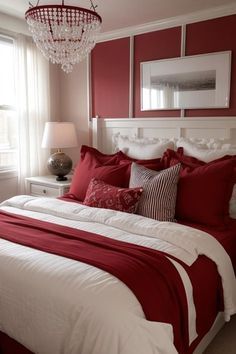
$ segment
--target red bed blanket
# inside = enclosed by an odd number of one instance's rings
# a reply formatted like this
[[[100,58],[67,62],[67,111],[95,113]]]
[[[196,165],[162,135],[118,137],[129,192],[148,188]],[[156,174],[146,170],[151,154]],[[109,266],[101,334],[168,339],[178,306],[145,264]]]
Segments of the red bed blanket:
[[[174,336],[174,343],[179,353],[186,353],[189,341],[188,334],[188,318],[187,301],[183,284],[178,272],[169,259],[161,252],[141,246],[115,240],[99,235],[43,221],[4,212],[0,212],[0,237],[9,241],[27,246],[50,253],[84,262],[97,267],[106,271],[118,278],[130,288],[138,299],[148,320],[169,323],[173,324]]]

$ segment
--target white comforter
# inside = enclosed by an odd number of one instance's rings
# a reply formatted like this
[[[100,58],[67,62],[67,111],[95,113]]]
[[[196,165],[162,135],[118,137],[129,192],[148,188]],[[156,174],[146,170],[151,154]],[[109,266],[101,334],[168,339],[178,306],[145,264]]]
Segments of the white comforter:
[[[0,239],[0,330],[14,338],[35,353],[44,354],[166,354],[177,353],[173,344],[173,333],[171,325],[146,320],[139,302],[126,285],[108,273],[89,265],[62,257],[46,253]],[[190,265],[203,253],[216,263],[223,282],[225,309],[225,319],[228,320],[232,314],[236,313],[236,282],[230,259],[220,244],[211,236],[201,231],[173,223],[159,222],[139,216],[109,210],[92,208],[55,199],[20,196],[9,199],[0,205],[0,210],[2,210],[98,233],[102,235],[164,251],[175,256]],[[192,294],[191,284],[183,267],[173,261],[182,278],[188,299],[190,342],[196,337],[195,321],[196,317]]]

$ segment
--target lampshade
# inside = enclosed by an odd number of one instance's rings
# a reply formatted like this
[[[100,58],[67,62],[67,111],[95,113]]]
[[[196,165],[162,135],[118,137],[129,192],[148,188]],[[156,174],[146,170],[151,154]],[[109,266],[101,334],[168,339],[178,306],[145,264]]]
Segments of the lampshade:
[[[46,122],[45,125],[43,137],[42,142],[42,147],[45,148],[55,148],[57,149],[74,147],[78,146],[78,144],[76,132],[74,124],[71,122]]]
[[[47,163],[47,167],[52,174],[57,176],[56,181],[64,181],[68,179],[65,177],[72,169],[72,159],[60,150],[62,148],[68,148],[77,146],[78,144],[75,127],[73,123],[69,122],[46,122],[42,141],[42,148],[55,148],[59,150],[50,156]]]

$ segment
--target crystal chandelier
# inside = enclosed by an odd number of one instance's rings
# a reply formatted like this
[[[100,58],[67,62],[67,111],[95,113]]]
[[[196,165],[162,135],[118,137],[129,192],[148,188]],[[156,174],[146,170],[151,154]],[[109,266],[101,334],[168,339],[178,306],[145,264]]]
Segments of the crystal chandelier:
[[[64,5],[64,0],[61,5],[50,5],[38,6],[39,2],[38,0],[36,7],[29,3],[30,7],[25,14],[25,17],[34,41],[45,57],[53,63],[61,64],[61,67],[67,74],[73,70],[73,65],[84,59],[88,53],[92,50],[96,43],[97,35],[101,27],[102,19],[96,12],[92,0],[90,0],[91,4],[91,10],[73,6]]]

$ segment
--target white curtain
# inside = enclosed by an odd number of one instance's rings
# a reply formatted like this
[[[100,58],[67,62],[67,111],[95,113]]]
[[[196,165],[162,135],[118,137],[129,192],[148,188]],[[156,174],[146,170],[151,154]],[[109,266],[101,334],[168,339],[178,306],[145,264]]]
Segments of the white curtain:
[[[50,120],[50,108],[49,85],[49,64],[36,47],[31,38],[22,35],[18,35],[15,41],[16,65],[15,76],[16,74],[16,95],[17,99],[16,106],[18,121],[18,168],[19,194],[25,193],[25,177],[41,175],[46,173],[46,161],[49,155],[49,151],[41,148],[41,143],[43,132],[45,122]]]

